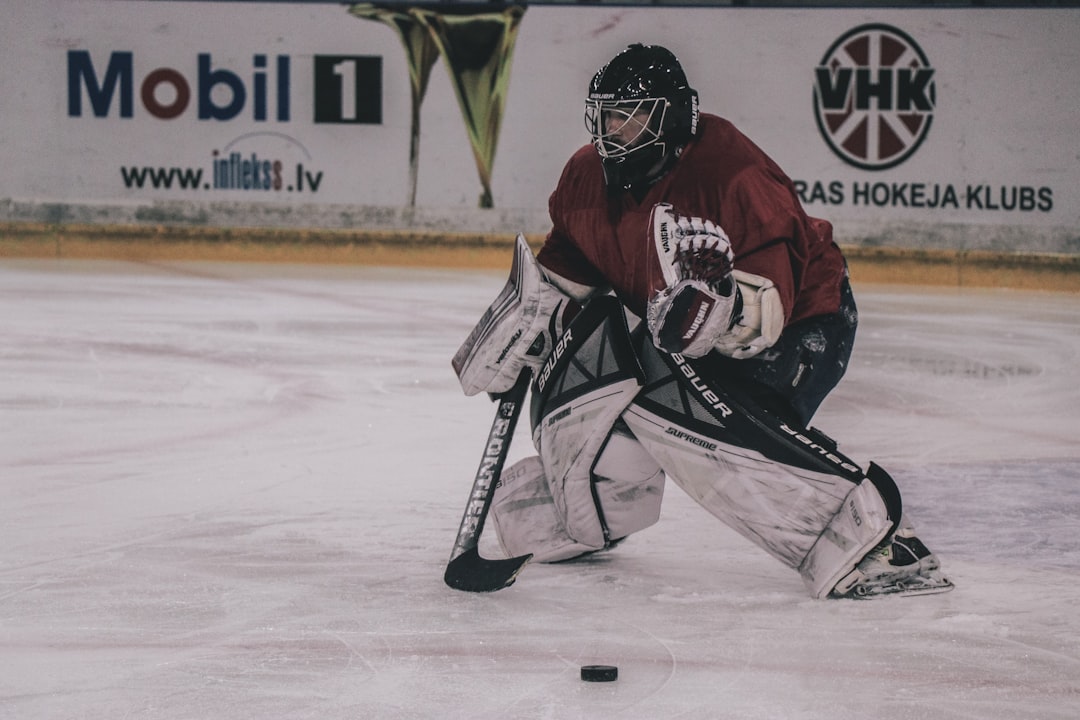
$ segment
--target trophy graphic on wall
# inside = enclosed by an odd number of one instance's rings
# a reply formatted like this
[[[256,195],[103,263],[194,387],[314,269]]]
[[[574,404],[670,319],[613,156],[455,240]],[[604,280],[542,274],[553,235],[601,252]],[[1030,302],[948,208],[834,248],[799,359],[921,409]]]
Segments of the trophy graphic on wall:
[[[524,6],[512,5],[493,11],[490,6],[440,6],[438,10],[421,7],[403,7],[399,5],[363,3],[351,6],[349,12],[357,17],[381,21],[396,31],[406,51],[412,94],[408,207],[415,206],[419,162],[420,110],[433,66],[439,55],[444,57],[471,144],[482,188],[478,207],[489,208],[494,206],[492,191],[492,172],[507,92],[512,55],[518,29],[525,10]]]

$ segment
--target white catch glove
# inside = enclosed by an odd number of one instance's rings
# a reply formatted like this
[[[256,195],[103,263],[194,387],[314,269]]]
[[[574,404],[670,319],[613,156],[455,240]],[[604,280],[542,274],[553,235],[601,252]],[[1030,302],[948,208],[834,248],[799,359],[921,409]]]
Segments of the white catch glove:
[[[733,254],[727,234],[711,220],[678,215],[669,203],[659,203],[653,209],[650,221],[650,230],[663,277],[656,292],[648,302],[646,320],[655,346],[670,353],[678,353],[691,357],[699,357],[710,352],[721,338],[731,331],[741,312],[742,303],[739,288],[732,278]]]

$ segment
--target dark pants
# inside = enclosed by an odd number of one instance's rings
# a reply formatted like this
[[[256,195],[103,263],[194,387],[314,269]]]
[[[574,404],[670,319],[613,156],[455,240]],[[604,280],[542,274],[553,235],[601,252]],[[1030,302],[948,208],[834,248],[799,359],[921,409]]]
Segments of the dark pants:
[[[845,276],[841,289],[841,302],[838,312],[804,319],[787,327],[774,345],[754,358],[738,360],[712,353],[700,361],[703,370],[711,373],[724,386],[735,387],[772,412],[806,427],[819,406],[844,375],[853,347],[858,321],[858,313],[849,282]]]

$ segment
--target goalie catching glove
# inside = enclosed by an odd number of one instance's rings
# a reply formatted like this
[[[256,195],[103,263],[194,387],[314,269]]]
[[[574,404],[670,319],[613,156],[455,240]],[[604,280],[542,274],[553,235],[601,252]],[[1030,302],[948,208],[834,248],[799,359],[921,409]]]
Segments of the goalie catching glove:
[[[668,203],[659,203],[653,209],[650,221],[651,242],[659,262],[662,277],[653,285],[658,287],[648,303],[646,321],[655,346],[667,352],[698,358],[715,349],[725,355],[739,359],[752,357],[776,342],[783,328],[784,316],[778,293],[769,279],[734,269],[732,248],[726,233],[713,222],[701,218],[681,216]]]

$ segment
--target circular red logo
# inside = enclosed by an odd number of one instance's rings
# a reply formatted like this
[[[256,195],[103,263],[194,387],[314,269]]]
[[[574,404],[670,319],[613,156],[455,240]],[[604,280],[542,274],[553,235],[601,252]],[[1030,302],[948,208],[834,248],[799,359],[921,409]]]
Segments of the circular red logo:
[[[867,170],[882,170],[896,166],[912,155],[926,137],[930,127],[936,102],[935,72],[924,53],[911,37],[895,27],[883,24],[866,24],[848,31],[830,47],[815,70],[814,97],[815,116],[820,132],[831,149],[848,164]]]

